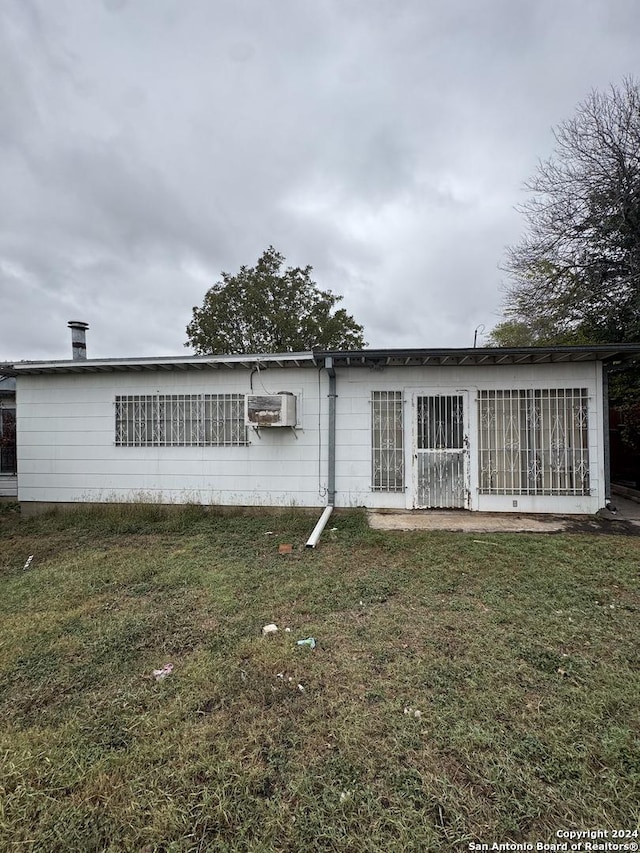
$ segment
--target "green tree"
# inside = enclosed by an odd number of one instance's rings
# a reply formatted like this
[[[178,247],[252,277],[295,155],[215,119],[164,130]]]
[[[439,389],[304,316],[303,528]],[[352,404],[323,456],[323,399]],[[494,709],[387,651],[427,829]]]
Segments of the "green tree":
[[[626,79],[620,88],[612,87],[606,92],[593,91],[577,109],[575,116],[554,130],[556,145],[551,158],[540,163],[534,176],[525,186],[532,196],[522,207],[528,230],[520,243],[509,250],[505,267],[511,278],[504,306],[505,321],[494,330],[493,341],[508,346],[528,335],[529,343],[600,343],[640,340],[640,85],[632,79]]]
[[[548,335],[545,330],[538,328],[534,329],[530,323],[517,320],[506,320],[497,324],[491,332],[488,339],[488,345],[496,347],[523,347],[549,344],[558,342],[554,334]]]
[[[266,353],[309,350],[314,347],[326,349],[357,349],[365,346],[362,327],[343,309],[335,310],[342,297],[319,289],[311,278],[312,266],[283,269],[284,257],[271,246],[259,258],[255,267],[242,266],[236,275],[222,272],[222,279],[207,291],[202,307],[193,307],[193,317],[186,329],[188,340],[185,346],[190,346],[199,354]]]

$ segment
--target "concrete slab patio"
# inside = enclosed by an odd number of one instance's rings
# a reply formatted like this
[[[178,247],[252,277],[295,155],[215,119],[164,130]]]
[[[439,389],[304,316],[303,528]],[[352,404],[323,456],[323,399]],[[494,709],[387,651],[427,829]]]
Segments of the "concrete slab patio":
[[[434,530],[477,533],[516,532],[549,533],[572,532],[617,533],[640,536],[640,503],[615,495],[614,500],[615,512],[603,511],[596,516],[565,516],[500,513],[482,513],[454,510],[370,511],[367,517],[371,528],[383,530]]]

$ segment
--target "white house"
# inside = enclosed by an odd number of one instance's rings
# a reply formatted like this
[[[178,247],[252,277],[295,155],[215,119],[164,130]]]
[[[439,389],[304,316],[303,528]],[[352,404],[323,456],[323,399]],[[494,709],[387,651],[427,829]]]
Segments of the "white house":
[[[375,350],[248,355],[23,362],[13,365],[17,375],[18,481],[20,502],[54,503],[153,500],[167,502],[262,506],[406,508],[462,508],[482,511],[593,514],[608,501],[606,367],[639,355],[639,345],[581,347]]]

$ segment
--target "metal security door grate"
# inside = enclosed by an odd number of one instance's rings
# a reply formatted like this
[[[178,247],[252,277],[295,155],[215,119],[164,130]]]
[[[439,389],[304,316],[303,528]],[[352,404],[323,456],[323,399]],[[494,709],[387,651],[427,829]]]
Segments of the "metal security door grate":
[[[463,397],[459,395],[445,396],[420,396],[416,398],[416,508],[461,508],[465,506],[465,447]]]

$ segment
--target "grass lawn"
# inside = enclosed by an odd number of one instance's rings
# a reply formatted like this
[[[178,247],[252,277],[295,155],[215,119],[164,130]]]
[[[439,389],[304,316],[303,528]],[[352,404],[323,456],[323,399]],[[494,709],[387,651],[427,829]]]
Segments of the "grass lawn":
[[[640,820],[640,537],[370,532],[361,513],[334,516],[316,551],[300,549],[316,519],[299,516],[226,518],[193,506],[169,513],[158,506],[144,505],[52,515],[26,521],[5,510],[0,521],[0,850],[47,851],[461,851],[474,843],[557,841],[557,829],[636,829]],[[169,662],[173,674],[157,682],[151,672]],[[273,621],[281,628],[275,636],[261,637],[261,627]],[[295,643],[310,635],[318,640],[315,650]],[[280,555],[278,544],[291,542],[294,553]]]

